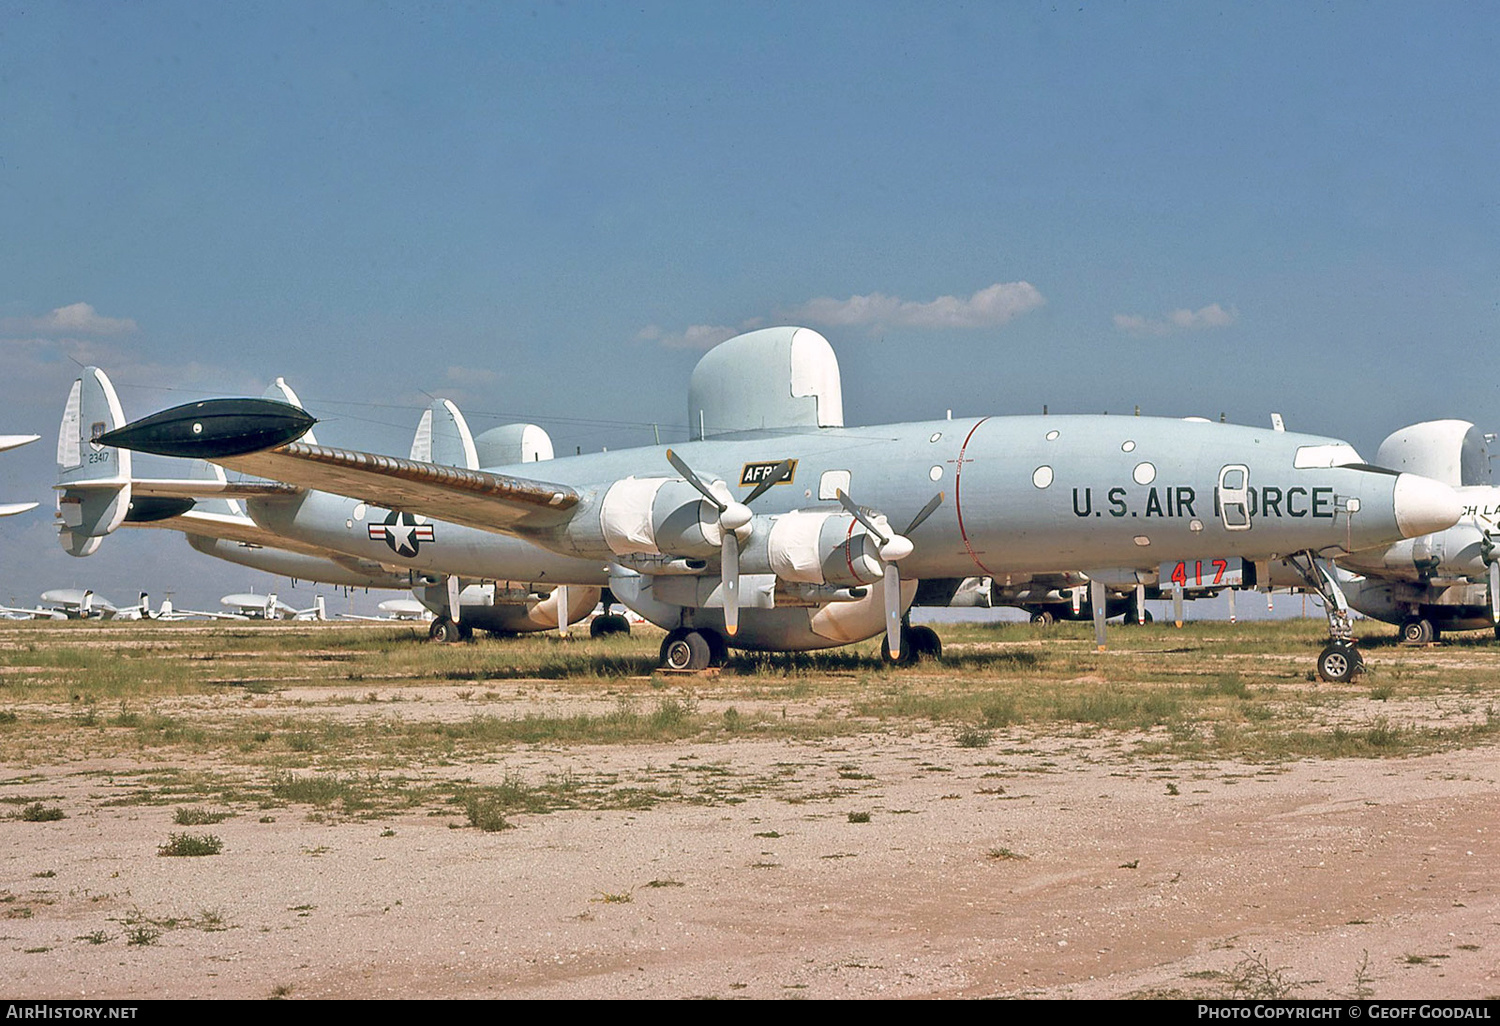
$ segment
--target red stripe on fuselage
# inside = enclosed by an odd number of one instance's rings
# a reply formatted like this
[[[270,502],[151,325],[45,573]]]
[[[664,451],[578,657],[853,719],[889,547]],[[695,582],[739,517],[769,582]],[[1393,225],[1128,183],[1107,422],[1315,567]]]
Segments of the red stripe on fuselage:
[[[986,416],[976,423],[966,436],[961,446],[955,470],[954,491],[955,510],[961,538],[970,557],[979,568],[988,576],[996,576],[982,562],[967,535],[963,518],[961,498],[961,484],[962,468],[965,462],[965,454],[971,439],[978,428],[990,418]]]

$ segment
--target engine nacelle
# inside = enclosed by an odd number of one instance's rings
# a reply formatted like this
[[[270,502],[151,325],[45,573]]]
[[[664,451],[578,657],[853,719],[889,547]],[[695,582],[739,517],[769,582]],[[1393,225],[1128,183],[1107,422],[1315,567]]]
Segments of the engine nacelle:
[[[705,500],[688,482],[675,478],[645,478],[629,477],[613,483],[604,495],[601,505],[600,521],[606,543],[616,556],[655,555],[704,558],[719,554],[723,536],[717,508]],[[721,481],[710,487],[727,502],[733,498]]]
[[[794,511],[780,516],[756,517],[752,522],[751,539],[741,557],[742,572],[772,573],[783,582],[844,587],[861,587],[881,580],[884,568],[877,539],[845,511]],[[874,523],[885,528],[883,518],[877,517]]]
[[[1452,578],[1482,578],[1489,572],[1485,556],[1485,533],[1471,524],[1460,524],[1443,532],[1404,540],[1383,550],[1356,552],[1340,561],[1350,569],[1367,571],[1383,575],[1390,573],[1409,579]]]

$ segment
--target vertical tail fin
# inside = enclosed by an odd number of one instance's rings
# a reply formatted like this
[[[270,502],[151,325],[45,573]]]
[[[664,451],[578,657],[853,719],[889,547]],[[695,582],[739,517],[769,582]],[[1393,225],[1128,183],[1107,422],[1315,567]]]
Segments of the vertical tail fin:
[[[116,392],[103,370],[89,366],[73,385],[61,421],[57,449],[59,538],[64,549],[74,556],[86,556],[97,550],[102,538],[122,524],[130,504],[131,453],[96,444],[98,436],[123,425],[125,421]]]
[[[477,470],[480,465],[473,436],[461,412],[454,403],[446,399],[438,399],[422,414],[409,456],[412,460]]]
[[[299,397],[283,377],[277,377],[263,394],[263,398],[286,403],[299,409],[304,409]],[[319,444],[310,431],[301,436],[299,440],[310,445]]]

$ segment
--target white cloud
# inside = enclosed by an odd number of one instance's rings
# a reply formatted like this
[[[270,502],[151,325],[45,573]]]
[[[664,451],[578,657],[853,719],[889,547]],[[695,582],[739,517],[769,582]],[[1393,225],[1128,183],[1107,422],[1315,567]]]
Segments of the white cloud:
[[[1184,331],[1198,331],[1229,326],[1237,319],[1237,311],[1232,308],[1225,310],[1218,302],[1193,311],[1184,308],[1170,311],[1162,319],[1153,319],[1137,314],[1115,314],[1112,321],[1117,329],[1136,336],[1163,336]]]
[[[637,333],[637,340],[655,342],[664,348],[679,349],[695,349],[706,350],[749,329],[714,325],[693,325],[680,332],[668,332],[653,324]]]
[[[911,327],[929,329],[968,329],[1000,326],[1019,315],[1044,305],[1046,300],[1034,286],[1024,281],[995,284],[976,292],[966,299],[953,296],[943,296],[928,302],[909,301],[877,292],[841,300],[825,297],[814,299],[788,312],[791,320],[838,326],[862,325]]]
[[[1019,315],[1044,305],[1046,300],[1036,288],[1026,281],[993,284],[966,298],[943,296],[928,302],[909,301],[880,293],[839,299],[820,297],[780,312],[776,323],[938,329],[964,329],[1000,326]],[[698,324],[675,333],[652,324],[636,334],[637,340],[656,343],[665,348],[706,350],[738,334],[763,326],[764,320],[756,317],[736,326]]]
[[[101,335],[125,333],[136,330],[136,322],[127,318],[112,318],[99,315],[89,303],[80,302],[54,309],[42,317],[27,319],[23,326],[27,330],[52,335]]]

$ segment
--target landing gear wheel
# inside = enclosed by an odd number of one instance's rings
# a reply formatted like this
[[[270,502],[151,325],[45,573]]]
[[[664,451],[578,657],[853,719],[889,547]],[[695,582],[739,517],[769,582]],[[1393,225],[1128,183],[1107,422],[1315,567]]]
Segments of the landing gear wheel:
[[[908,629],[906,636],[906,640],[914,657],[919,660],[931,659],[936,660],[942,657],[942,644],[939,636],[932,628],[925,626],[916,626]]]
[[[429,628],[429,639],[434,642],[441,643],[454,643],[459,641],[462,637],[459,626],[445,615],[440,615],[433,620]]]
[[[1049,611],[1044,610],[1033,612],[1030,617],[1030,622],[1034,624],[1045,625],[1052,625],[1055,621],[1055,616]]]
[[[710,666],[719,667],[724,666],[729,657],[729,648],[724,637],[716,631],[704,631],[703,635],[709,643],[711,653]]]
[[[629,635],[629,624],[625,617],[614,614],[596,616],[590,623],[590,637],[597,638],[619,633]]]
[[[1403,622],[1401,628],[1401,639],[1404,644],[1413,645],[1421,645],[1433,642],[1436,638],[1437,631],[1431,621],[1424,618],[1412,617]]]
[[[699,670],[707,668],[711,664],[712,652],[709,641],[702,633],[679,628],[668,635],[661,648],[661,663],[665,668],[673,670]]]
[[[456,625],[460,640],[466,642],[471,641],[474,634],[474,628],[466,623],[461,623]]]
[[[1334,642],[1327,645],[1321,652],[1317,661],[1317,674],[1320,680],[1330,683],[1346,683],[1355,679],[1363,672],[1364,666],[1363,659],[1357,648],[1350,644]]]

